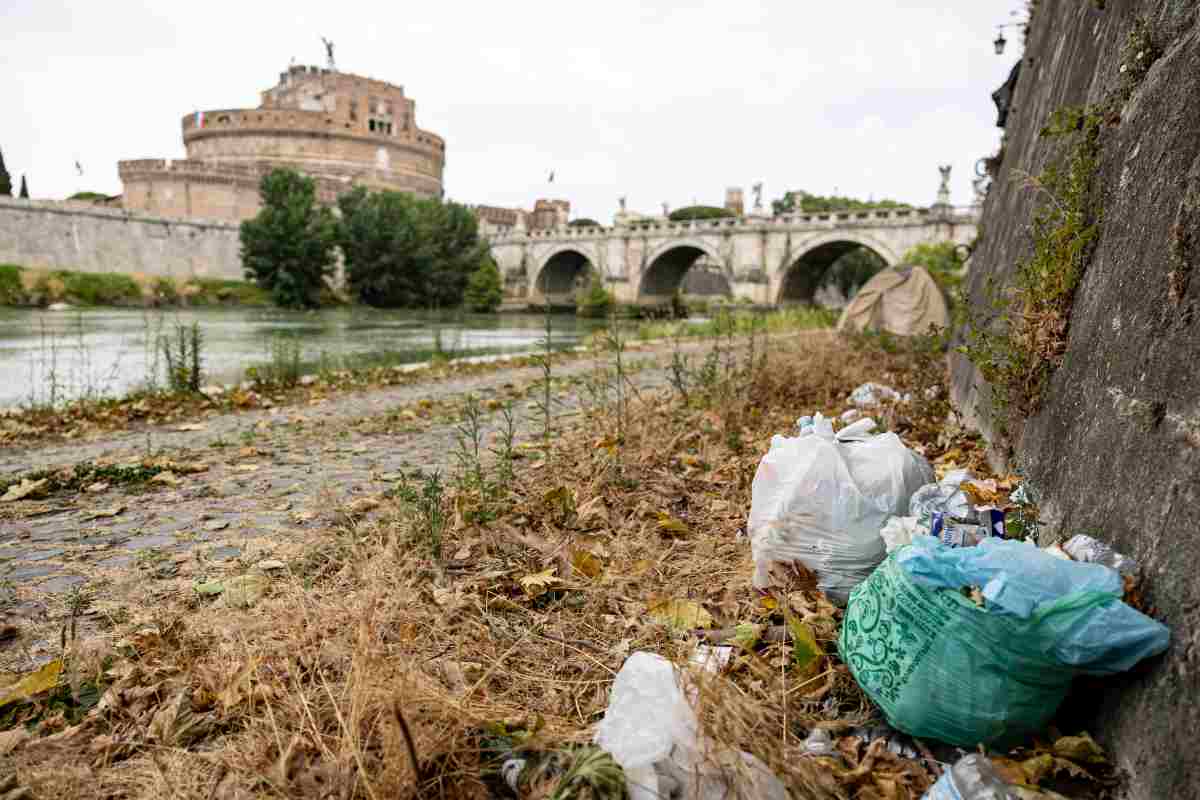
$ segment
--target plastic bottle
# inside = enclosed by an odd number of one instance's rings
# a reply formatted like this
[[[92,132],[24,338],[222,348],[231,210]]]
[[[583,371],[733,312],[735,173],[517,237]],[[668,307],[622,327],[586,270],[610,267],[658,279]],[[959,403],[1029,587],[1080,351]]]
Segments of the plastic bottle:
[[[815,756],[832,756],[837,754],[837,750],[828,731],[822,728],[814,728],[807,737],[804,744],[804,749],[807,754]]]
[[[1019,800],[1019,795],[999,775],[989,760],[984,756],[977,753],[971,753],[962,758],[950,769],[946,771],[924,796],[921,800]]]

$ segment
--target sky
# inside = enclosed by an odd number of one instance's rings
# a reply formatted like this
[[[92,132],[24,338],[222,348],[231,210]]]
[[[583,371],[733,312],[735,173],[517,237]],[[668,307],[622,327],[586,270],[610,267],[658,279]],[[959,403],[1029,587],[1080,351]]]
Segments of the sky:
[[[655,0],[608,0],[602,3],[458,0],[417,3],[193,0],[66,2],[60,0],[0,0],[0,146],[15,186],[25,173],[34,198],[63,198],[79,190],[119,194],[118,159],[184,157],[179,119],[197,109],[253,107],[289,63],[324,64],[323,36],[334,41],[338,70],[399,83],[416,102],[416,124],[447,139],[446,197],[461,203],[530,208],[540,196],[570,200],[573,216],[610,222],[623,195],[631,211],[659,214],[663,205],[722,204],[726,187],[743,187],[749,207],[753,183],[763,182],[764,205],[792,189],[929,205],[936,199],[939,164],[952,164],[952,202],[969,204],[975,161],[995,151],[1001,138],[991,97],[1019,55],[1020,31],[1007,29],[1010,45],[1002,57],[993,52],[996,25],[1013,20],[1021,0],[812,2],[803,0],[674,3]]]

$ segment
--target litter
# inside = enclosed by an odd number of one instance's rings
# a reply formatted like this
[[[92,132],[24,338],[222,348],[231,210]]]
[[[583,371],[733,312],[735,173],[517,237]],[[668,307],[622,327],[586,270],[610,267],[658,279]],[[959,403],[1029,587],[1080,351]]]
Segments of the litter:
[[[612,684],[608,709],[596,730],[595,741],[624,769],[630,800],[656,800],[660,798],[680,797],[698,800],[756,800],[787,800],[785,787],[758,758],[748,753],[729,751],[702,737],[696,715],[682,688],[674,664],[655,654],[639,650],[626,659]]]
[[[1131,575],[1137,573],[1138,565],[1134,560],[1116,551],[1108,545],[1086,534],[1079,534],[1074,536],[1061,546],[1062,550],[1073,559],[1081,562],[1099,564],[1109,567],[1124,575]]]
[[[859,409],[855,408],[856,409],[850,409],[842,413],[839,418],[844,424],[848,424],[860,418],[862,413]]]
[[[947,769],[921,800],[1067,800],[1057,793],[1006,783],[986,756],[972,752],[958,760],[951,769]]]
[[[829,732],[822,728],[814,728],[806,738],[803,746],[806,754],[814,756],[834,756],[838,754],[838,751]]]
[[[916,517],[927,527],[931,527],[934,513],[940,513],[951,519],[959,521],[978,522],[978,517],[961,485],[971,477],[967,470],[957,470],[947,474],[942,480],[936,483],[927,483],[916,490],[911,497],[909,505],[911,515]]]
[[[886,555],[880,530],[889,516],[905,516],[913,490],[932,479],[932,468],[923,457],[908,449],[894,432],[871,436],[875,421],[863,418],[834,435],[831,421],[818,414],[814,419],[812,435],[792,438],[775,435],[753,478],[751,510],[747,526],[755,562],[754,586],[762,588],[769,586],[771,565],[799,561],[818,574],[818,585],[835,602],[844,603],[852,589],[864,580]]]
[[[886,551],[889,554],[900,547],[911,543],[914,536],[919,535],[929,535],[929,525],[922,526],[915,516],[895,517],[889,517],[880,531],[880,535],[884,542]]]
[[[894,389],[884,385],[869,382],[856,387],[847,399],[850,403],[861,408],[865,406],[877,405],[885,401],[896,401],[902,399],[900,393]]]
[[[881,708],[892,726],[915,737],[926,737],[961,746],[1014,742],[1043,728],[1061,703],[1075,674],[1113,675],[1167,649],[1169,629],[1122,602],[1122,581],[1117,572],[1103,566],[1061,560],[1027,543],[989,538],[972,548],[947,548],[931,537],[919,536],[908,546],[895,551],[851,596],[839,640],[839,650],[859,684]]]

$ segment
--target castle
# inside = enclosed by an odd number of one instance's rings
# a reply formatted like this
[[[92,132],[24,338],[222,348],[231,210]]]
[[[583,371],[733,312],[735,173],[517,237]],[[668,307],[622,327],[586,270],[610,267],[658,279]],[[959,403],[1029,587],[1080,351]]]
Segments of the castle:
[[[259,108],[198,111],[182,118],[182,133],[187,156],[184,160],[143,159],[119,162],[118,169],[124,188],[122,204],[128,210],[170,217],[202,218],[236,221],[253,217],[259,211],[259,186],[262,176],[277,168],[292,168],[316,179],[319,200],[328,204],[353,186],[404,191],[427,197],[442,197],[445,159],[445,140],[415,126],[415,101],[405,96],[402,86],[313,66],[293,66],[281,74],[278,84],[262,93]]]

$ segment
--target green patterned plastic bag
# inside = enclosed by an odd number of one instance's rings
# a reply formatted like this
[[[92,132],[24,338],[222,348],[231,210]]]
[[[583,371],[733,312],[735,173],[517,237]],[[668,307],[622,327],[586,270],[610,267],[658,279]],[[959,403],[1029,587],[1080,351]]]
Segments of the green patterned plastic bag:
[[[1043,606],[1027,619],[979,607],[957,590],[929,588],[916,584],[896,560],[908,547],[893,552],[851,596],[839,640],[840,654],[863,689],[880,706],[893,726],[909,734],[971,748],[977,744],[1012,743],[1043,728],[1062,702],[1073,676],[1083,671],[1055,657],[1055,647],[1064,633],[1084,626],[1097,608],[1120,600],[1107,592],[1086,591],[1067,594]]]

